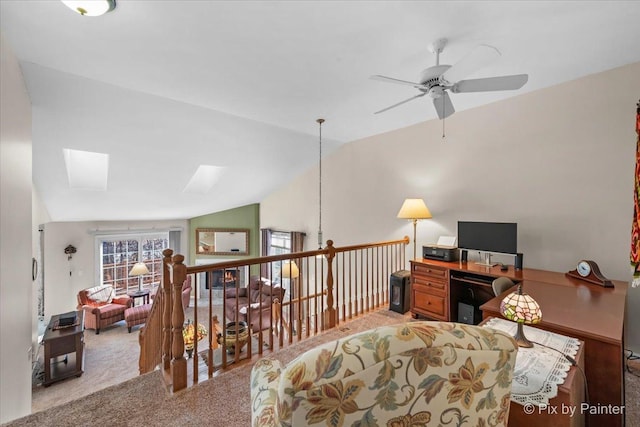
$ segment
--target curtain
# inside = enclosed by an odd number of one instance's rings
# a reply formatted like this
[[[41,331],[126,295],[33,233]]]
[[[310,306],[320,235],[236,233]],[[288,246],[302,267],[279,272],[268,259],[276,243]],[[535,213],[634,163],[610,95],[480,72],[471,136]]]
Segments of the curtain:
[[[292,252],[299,252],[303,251],[304,243],[304,238],[306,234],[302,232],[291,232],[291,248]]]
[[[272,229],[261,229],[261,256],[269,256],[269,251],[271,244],[271,237]],[[260,271],[261,277],[269,277],[269,266],[266,264],[260,264]]]
[[[640,286],[640,100],[637,105],[636,116],[636,131],[637,135],[636,148],[635,180],[634,191],[634,210],[632,226],[631,241],[630,261],[633,268],[633,278],[632,287]]]
[[[169,248],[173,249],[175,255],[176,254],[180,254],[181,252],[181,231],[177,230],[171,230],[168,232],[169,238]]]

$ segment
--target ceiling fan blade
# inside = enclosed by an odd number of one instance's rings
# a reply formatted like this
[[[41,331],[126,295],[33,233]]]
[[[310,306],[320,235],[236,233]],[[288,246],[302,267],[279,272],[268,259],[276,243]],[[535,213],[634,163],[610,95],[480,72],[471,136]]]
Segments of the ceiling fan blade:
[[[412,100],[423,96],[427,94],[424,92],[407,99],[395,104],[383,109],[376,112],[373,114],[376,114],[384,112],[388,110],[396,107]]]
[[[474,79],[458,81],[450,90],[455,93],[492,91],[520,89],[528,80],[528,74],[520,74],[518,75],[500,76],[489,78]]]
[[[453,114],[455,110],[449,96],[448,92],[445,91],[441,97],[433,99],[433,103],[439,118],[443,119]]]
[[[379,75],[371,75],[370,79],[384,82],[391,83],[406,85],[418,88],[422,87],[421,83],[416,83],[398,79],[388,77]]]
[[[486,45],[480,45],[475,48],[466,56],[443,73],[440,79],[449,84],[454,84],[470,74],[485,66],[496,59],[501,56],[500,52],[494,47]]]

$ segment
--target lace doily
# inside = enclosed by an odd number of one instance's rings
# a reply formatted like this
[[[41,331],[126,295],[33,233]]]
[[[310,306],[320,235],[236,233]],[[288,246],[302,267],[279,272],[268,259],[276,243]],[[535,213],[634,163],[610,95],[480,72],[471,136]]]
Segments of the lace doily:
[[[529,403],[539,406],[548,404],[550,400],[558,395],[558,385],[563,383],[572,364],[562,354],[574,357],[579,349],[579,340],[528,326],[524,326],[524,333],[529,341],[535,344],[533,348],[519,348],[517,355],[512,383],[511,400],[522,405]],[[492,318],[483,326],[502,331],[511,335],[515,335],[517,327],[516,323],[504,319]]]

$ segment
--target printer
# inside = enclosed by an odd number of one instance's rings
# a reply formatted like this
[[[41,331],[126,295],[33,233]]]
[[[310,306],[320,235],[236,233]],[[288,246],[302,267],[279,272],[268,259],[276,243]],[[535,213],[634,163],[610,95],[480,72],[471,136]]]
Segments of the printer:
[[[426,246],[423,246],[422,254],[425,259],[445,261],[449,262],[458,260],[458,248],[454,246],[436,245],[430,245]]]

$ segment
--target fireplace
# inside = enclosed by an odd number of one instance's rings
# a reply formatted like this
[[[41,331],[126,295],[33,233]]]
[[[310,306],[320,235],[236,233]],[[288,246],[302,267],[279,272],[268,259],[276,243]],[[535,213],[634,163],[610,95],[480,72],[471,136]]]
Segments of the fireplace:
[[[242,277],[242,269],[233,269],[231,270],[217,270],[206,274],[205,285],[205,289],[209,289],[211,287],[214,289],[222,289],[226,285],[227,288],[236,287],[236,281],[238,278],[238,276]],[[242,279],[239,286],[243,286],[243,281]]]
[[[228,288],[235,287],[237,282],[239,287],[246,287],[248,282],[248,266],[241,267],[222,270],[223,269],[207,272],[197,273],[197,299],[209,294],[209,289],[221,292],[224,284]],[[208,265],[223,262],[221,259],[201,258],[195,260],[195,265]],[[214,296],[219,297],[218,292],[214,292]],[[226,259],[223,261],[235,261],[232,259]]]

